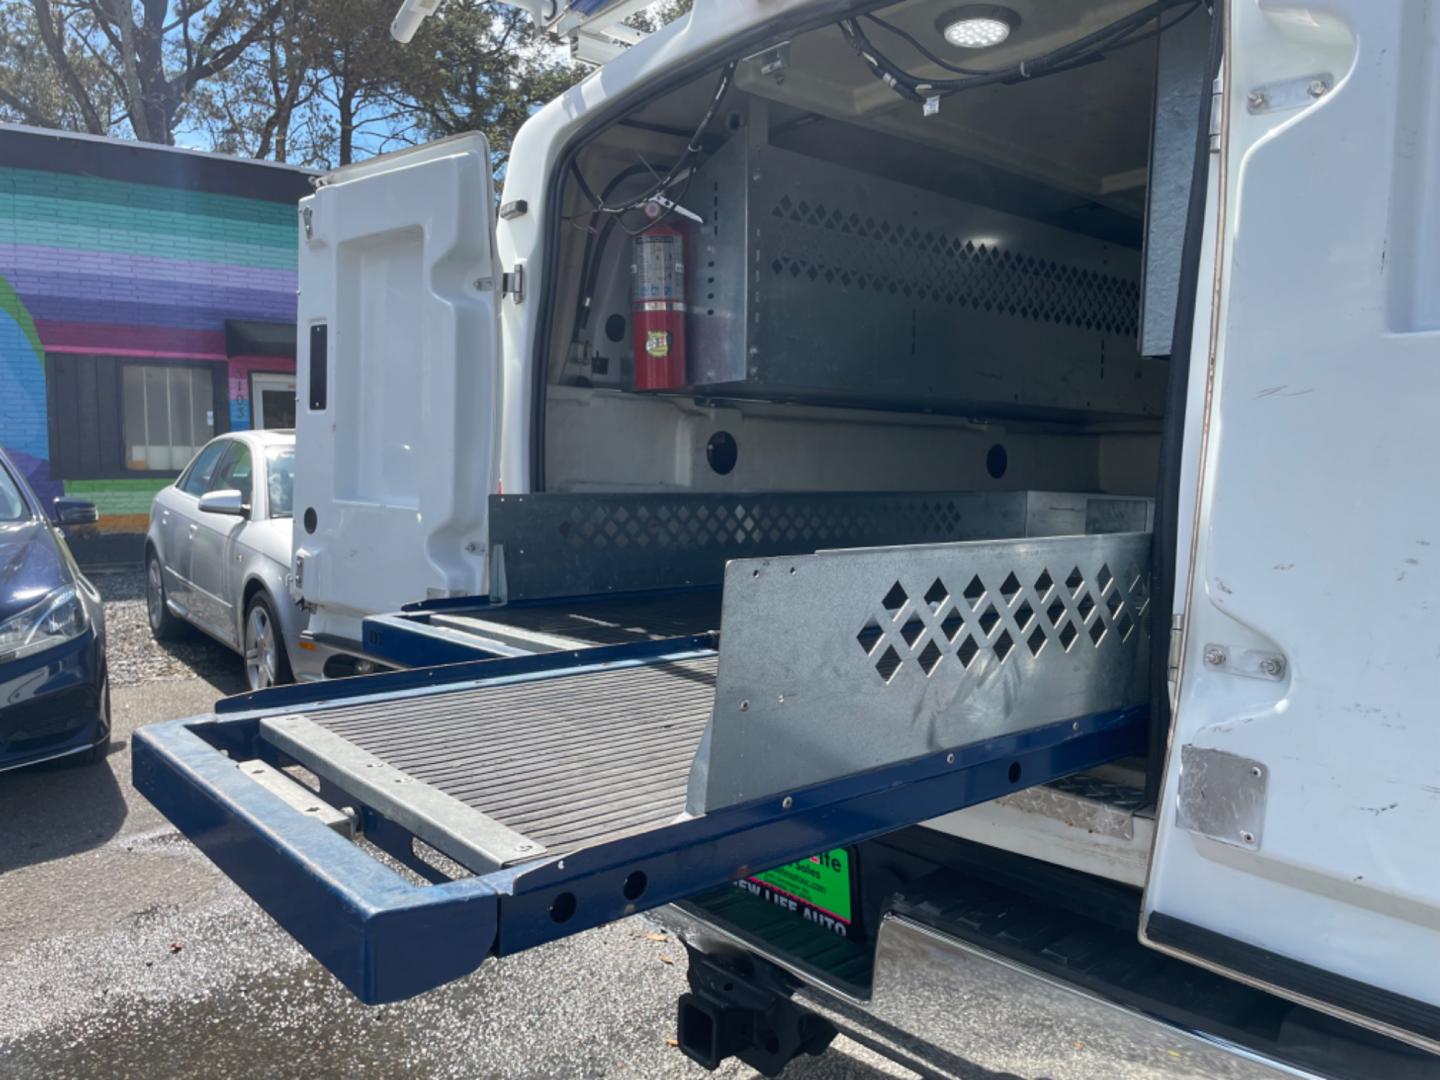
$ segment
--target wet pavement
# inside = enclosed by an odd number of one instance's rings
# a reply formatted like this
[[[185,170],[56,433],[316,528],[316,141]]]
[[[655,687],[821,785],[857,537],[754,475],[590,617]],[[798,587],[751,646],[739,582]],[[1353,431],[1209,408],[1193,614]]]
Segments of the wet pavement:
[[[107,598],[115,730],[107,760],[85,767],[44,767],[0,774],[0,1078],[70,1078],[392,1078],[507,1077],[702,1078],[708,1075],[673,1047],[675,999],[685,990],[685,949],[660,925],[640,916],[487,965],[468,978],[412,1001],[376,1008],[362,1007],[187,842],[130,785],[130,740],[137,725],[207,712],[217,697],[243,689],[238,657],[199,636],[162,647],[150,641],[136,580],[96,577]],[[974,1026],[977,1055],[1014,1073],[960,1068],[961,1076],[1075,1080],[1170,1077],[1178,1061],[1157,1068],[1140,1047],[1097,1058],[1079,1034],[1027,1028],[1021,1000],[991,1000]],[[866,1080],[914,1074],[841,1037],[823,1057],[798,1059],[783,1074],[786,1080]],[[754,1071],[732,1060],[714,1075],[751,1078]]]
[[[168,825],[129,785],[130,734],[141,723],[205,712],[219,693],[238,690],[238,672],[147,682],[114,690],[115,731],[108,759],[100,765],[0,773],[0,1075],[7,1078],[336,1077],[706,1077],[671,1045],[675,1000],[684,989],[684,948],[655,925],[638,917],[483,967],[475,976],[413,1001],[377,1008],[362,1007]],[[785,1075],[792,1080],[911,1075],[848,1042],[821,1058],[798,1061]],[[749,1078],[754,1072],[732,1062],[717,1075]]]

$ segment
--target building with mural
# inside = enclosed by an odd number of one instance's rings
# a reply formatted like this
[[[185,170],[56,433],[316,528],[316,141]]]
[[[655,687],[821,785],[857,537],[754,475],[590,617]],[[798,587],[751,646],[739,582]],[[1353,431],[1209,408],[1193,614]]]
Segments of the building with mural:
[[[61,492],[93,499],[100,510],[102,538],[75,545],[101,561],[137,559],[152,495],[175,477],[199,446],[222,431],[293,424],[297,235],[295,202],[310,190],[310,174],[295,168],[115,140],[0,125],[0,442],[46,503]]]

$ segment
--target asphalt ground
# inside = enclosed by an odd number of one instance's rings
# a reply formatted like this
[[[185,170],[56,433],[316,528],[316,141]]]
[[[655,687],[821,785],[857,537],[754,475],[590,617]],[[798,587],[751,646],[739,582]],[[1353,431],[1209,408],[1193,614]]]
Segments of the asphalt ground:
[[[206,712],[218,697],[243,689],[238,657],[198,636],[162,648],[149,639],[139,575],[95,575],[107,602],[114,730],[106,761],[87,767],[46,767],[0,774],[0,1075],[6,1078],[335,1077],[706,1077],[673,1046],[675,1000],[685,989],[685,951],[671,933],[641,916],[485,966],[472,977],[407,1003],[364,1008],[170,826],[130,785],[130,739],[141,724]],[[784,1074],[791,1080],[913,1075],[852,1043],[842,1042],[822,1058],[801,1059]],[[718,1076],[750,1077],[754,1071],[731,1061]]]
[[[106,600],[115,730],[106,760],[83,767],[46,766],[0,774],[0,1079],[139,1078],[425,1078],[520,1077],[701,1078],[708,1075],[673,1046],[675,1002],[685,988],[685,949],[663,925],[640,916],[485,965],[470,977],[406,1003],[364,1008],[183,838],[130,785],[130,740],[138,725],[207,712],[217,697],[243,689],[239,657],[197,635],[162,647],[149,639],[139,575],[96,575]],[[958,1069],[965,1076],[1035,1080],[1128,1080],[1201,1076],[1174,1050],[1156,1060],[1153,1047],[1131,1045],[1119,1032],[1090,1030],[1079,1024],[1027,1026],[1025,1002],[993,995],[985,1001],[952,1003],[985,1067]],[[785,1080],[862,1080],[915,1075],[842,1036],[822,1057],[797,1059],[784,1073]],[[714,1074],[731,1080],[756,1074],[733,1060]]]

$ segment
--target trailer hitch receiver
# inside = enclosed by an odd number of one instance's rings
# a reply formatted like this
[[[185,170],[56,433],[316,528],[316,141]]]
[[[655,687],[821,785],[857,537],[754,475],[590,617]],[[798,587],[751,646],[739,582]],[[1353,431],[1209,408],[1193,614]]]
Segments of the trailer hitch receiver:
[[[688,946],[690,991],[680,996],[677,1013],[677,1042],[684,1055],[713,1072],[727,1057],[736,1057],[766,1077],[776,1077],[796,1056],[822,1054],[838,1032],[829,1021],[794,1004],[789,997],[756,974],[747,956],[719,956],[703,953]]]

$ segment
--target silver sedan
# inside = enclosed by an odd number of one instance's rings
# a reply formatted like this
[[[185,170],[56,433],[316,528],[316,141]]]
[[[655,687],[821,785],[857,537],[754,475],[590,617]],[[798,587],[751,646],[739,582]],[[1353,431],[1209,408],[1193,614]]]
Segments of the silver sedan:
[[[292,680],[290,652],[298,642],[304,614],[289,597],[287,586],[291,563],[294,436],[290,431],[254,431],[218,436],[199,451],[175,483],[159,492],[152,506],[146,544],[147,605],[152,632],[160,640],[172,637],[186,621],[244,655],[248,685],[254,690]]]

